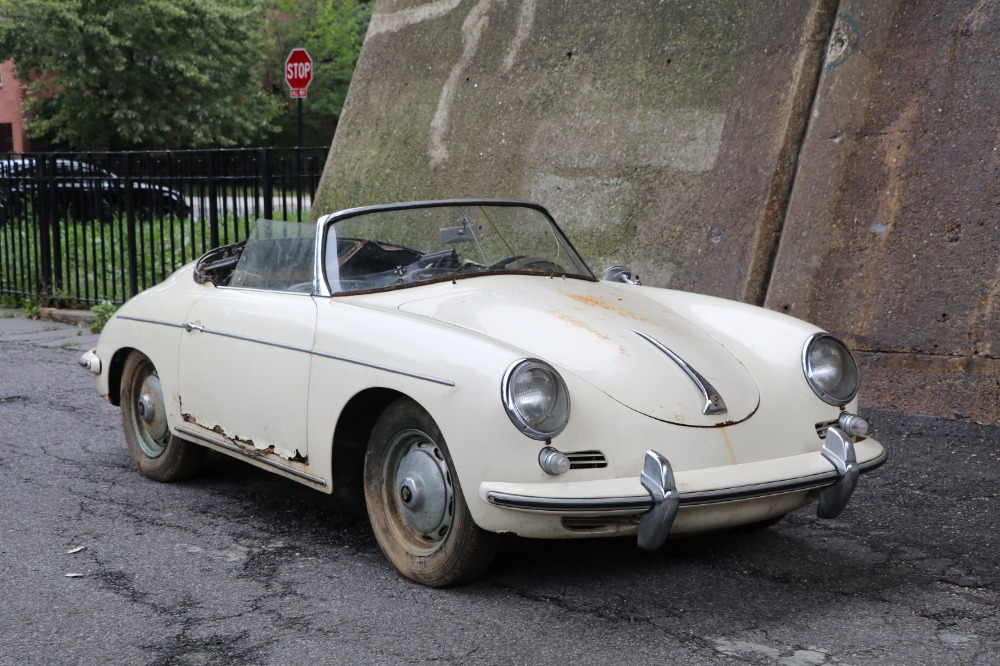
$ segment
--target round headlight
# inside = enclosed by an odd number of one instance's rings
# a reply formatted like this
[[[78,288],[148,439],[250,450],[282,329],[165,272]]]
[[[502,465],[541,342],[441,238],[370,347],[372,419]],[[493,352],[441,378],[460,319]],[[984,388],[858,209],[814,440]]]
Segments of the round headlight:
[[[842,406],[851,401],[857,393],[859,380],[857,364],[845,344],[831,335],[823,333],[810,336],[803,350],[803,369],[808,383],[817,396],[831,405]]]
[[[545,362],[535,359],[524,359],[513,364],[504,375],[502,386],[502,398],[509,417],[516,427],[529,437],[540,440],[549,439],[559,434],[565,427],[568,421],[570,409],[570,402],[567,387],[558,372]]]

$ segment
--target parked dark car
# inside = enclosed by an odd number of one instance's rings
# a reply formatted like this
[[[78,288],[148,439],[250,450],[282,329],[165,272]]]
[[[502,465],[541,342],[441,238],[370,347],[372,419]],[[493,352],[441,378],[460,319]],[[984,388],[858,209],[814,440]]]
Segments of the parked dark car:
[[[57,217],[61,219],[71,218],[80,221],[94,220],[107,221],[126,212],[129,191],[134,197],[134,207],[140,214],[158,216],[168,215],[186,216],[191,210],[183,194],[171,188],[137,180],[130,181],[92,164],[76,160],[58,159],[54,160],[54,169],[40,169],[38,161],[32,158],[16,158],[0,161],[0,224],[23,213],[28,205],[39,206],[38,194],[48,198],[50,191],[54,194],[53,199],[42,199],[54,203]]]

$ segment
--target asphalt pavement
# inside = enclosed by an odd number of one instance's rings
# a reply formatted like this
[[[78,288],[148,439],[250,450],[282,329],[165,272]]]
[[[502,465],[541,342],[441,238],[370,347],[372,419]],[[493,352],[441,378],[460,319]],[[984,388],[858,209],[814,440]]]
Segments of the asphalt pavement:
[[[43,310],[43,314],[48,317],[55,317],[63,321],[44,318],[27,318],[22,310],[0,308],[0,344],[13,343],[21,343],[44,347],[85,351],[95,346],[100,336],[90,333],[88,325],[91,318],[87,311],[70,311],[61,313],[54,310]]]
[[[482,580],[460,588],[434,591],[400,578],[382,557],[364,516],[315,491],[214,453],[204,474],[186,483],[160,484],[141,477],[126,451],[117,410],[97,398],[92,377],[75,362],[97,339],[83,327],[25,319],[19,311],[0,312],[0,666],[31,664],[665,664],[1000,664],[1000,457],[1000,428],[886,412],[864,411],[891,455],[888,464],[861,479],[853,501],[837,520],[818,520],[810,509],[796,512],[768,530],[671,540],[659,552],[641,552],[631,539],[568,541],[506,540],[496,563]]]

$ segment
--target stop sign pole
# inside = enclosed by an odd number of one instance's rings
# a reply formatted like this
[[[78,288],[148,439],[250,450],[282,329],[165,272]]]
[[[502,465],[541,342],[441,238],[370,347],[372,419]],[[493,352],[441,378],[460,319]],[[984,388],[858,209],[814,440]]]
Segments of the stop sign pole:
[[[313,62],[307,51],[303,48],[294,48],[289,54],[285,62],[285,80],[289,87],[291,98],[297,99],[297,146],[302,147],[302,100],[307,97],[307,90],[312,80],[313,72]]]

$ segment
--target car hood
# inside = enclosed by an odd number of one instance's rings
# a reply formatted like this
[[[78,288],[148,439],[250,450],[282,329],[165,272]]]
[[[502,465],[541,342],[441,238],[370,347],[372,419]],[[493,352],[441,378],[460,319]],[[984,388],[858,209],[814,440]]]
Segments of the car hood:
[[[606,284],[569,279],[507,276],[495,279],[464,281],[460,291],[399,303],[400,310],[465,328],[514,346],[582,378],[622,404],[652,418],[681,425],[711,427],[742,421],[752,415],[760,402],[756,382],[741,362],[711,335],[667,307],[643,295],[643,289],[626,290],[612,289]],[[714,387],[727,406],[724,413],[704,415],[705,398],[692,377],[650,338],[668,349]]]

